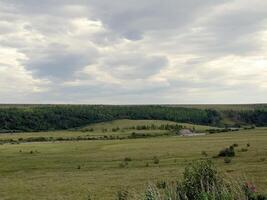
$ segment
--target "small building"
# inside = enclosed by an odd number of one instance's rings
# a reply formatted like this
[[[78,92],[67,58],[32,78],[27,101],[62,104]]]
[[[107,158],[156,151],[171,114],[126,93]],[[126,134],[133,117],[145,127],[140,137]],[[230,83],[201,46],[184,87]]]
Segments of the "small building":
[[[207,134],[204,133],[197,133],[193,132],[189,129],[182,129],[179,131],[179,135],[182,136],[202,136]]]
[[[193,132],[189,129],[182,129],[179,131],[179,135],[185,136],[193,134]]]

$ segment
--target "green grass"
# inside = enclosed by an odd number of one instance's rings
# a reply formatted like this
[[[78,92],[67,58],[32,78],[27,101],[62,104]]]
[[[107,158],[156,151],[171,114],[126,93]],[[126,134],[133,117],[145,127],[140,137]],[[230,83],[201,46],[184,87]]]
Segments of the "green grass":
[[[157,126],[169,124],[178,124],[184,126],[188,128],[195,128],[197,132],[202,132],[208,129],[212,129],[216,127],[213,127],[200,125],[196,125],[185,123],[177,123],[169,121],[157,120],[132,120],[124,119],[122,120],[117,120],[109,122],[98,123],[83,127],[79,128],[76,130],[53,131],[45,132],[36,132],[14,133],[6,133],[0,134],[0,139],[12,139],[17,140],[20,138],[27,139],[25,138],[40,137],[48,137],[46,138],[53,137],[51,138],[60,137],[65,138],[82,136],[81,137],[89,136],[120,135],[125,135],[123,136],[129,135],[133,132],[140,133],[152,134],[156,134],[169,133],[165,130],[140,130],[132,129],[133,126],[140,126],[145,125],[150,126],[153,124]],[[119,126],[120,130],[113,133],[112,128],[116,128]],[[93,128],[94,132],[85,131]],[[102,129],[107,129],[107,132],[103,132]]]
[[[18,199],[22,200],[35,199],[41,199],[52,200],[57,199],[71,200],[75,199],[79,200],[86,199],[89,192],[96,199],[113,199],[117,191],[123,189],[129,189],[142,190],[144,186],[147,182],[160,180],[175,180],[175,177],[179,177],[185,167],[190,161],[203,158],[202,151],[206,151],[210,158],[218,153],[221,149],[234,143],[238,143],[237,154],[230,164],[225,164],[223,159],[213,159],[220,170],[230,176],[236,177],[243,176],[255,182],[260,191],[267,192],[267,128],[262,128],[253,130],[244,130],[232,133],[216,134],[204,136],[192,137],[176,137],[178,136],[124,140],[109,140],[91,141],[53,142],[9,144],[0,145],[0,189],[1,199]],[[124,162],[125,156],[132,159],[125,168],[119,165]],[[246,148],[247,142],[251,145],[248,149],[248,152],[238,152],[239,149]],[[153,159],[154,155],[159,158],[159,164],[154,164]],[[112,122],[99,126],[108,126],[118,122]],[[82,134],[78,131],[74,131],[69,134]],[[54,132],[49,134],[59,134],[62,132]],[[129,124],[136,122],[124,121]],[[41,133],[29,133],[33,135]]]

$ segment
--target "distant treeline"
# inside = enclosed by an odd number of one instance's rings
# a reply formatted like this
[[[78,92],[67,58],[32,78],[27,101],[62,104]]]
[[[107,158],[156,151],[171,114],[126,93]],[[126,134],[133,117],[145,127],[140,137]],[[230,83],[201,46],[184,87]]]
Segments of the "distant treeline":
[[[173,107],[156,105],[154,106],[119,106],[97,105],[48,105],[46,106],[11,107],[6,107],[0,108],[0,132],[25,131],[35,131],[52,130],[67,129],[84,126],[92,123],[108,121],[119,119],[139,119],[168,120],[176,122],[180,122],[197,124],[219,126],[223,126],[223,117],[226,116],[239,124],[253,124],[257,126],[263,126],[267,125],[267,110],[243,111],[227,111],[223,112],[212,109],[201,109],[193,108]]]
[[[178,122],[185,122],[199,124],[217,124],[220,120],[220,116],[218,112],[213,110],[205,110],[189,108],[158,106],[115,106],[93,105],[59,105],[55,106],[49,106],[12,108],[12,107],[0,109],[0,130],[5,131],[32,131],[51,130],[66,129],[83,126],[93,123],[121,119],[147,119],[168,120]]]

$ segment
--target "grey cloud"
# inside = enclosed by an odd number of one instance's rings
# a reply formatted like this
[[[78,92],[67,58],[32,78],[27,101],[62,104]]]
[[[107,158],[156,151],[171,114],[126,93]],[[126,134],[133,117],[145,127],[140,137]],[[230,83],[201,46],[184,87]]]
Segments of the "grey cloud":
[[[227,1],[223,0],[145,0],[141,1],[131,0],[118,0],[114,1],[106,0],[48,0],[44,1],[28,0],[23,1],[15,0],[2,0],[0,4],[0,48],[6,49],[7,56],[10,48],[18,58],[7,58],[3,63],[9,62],[8,67],[15,65],[22,71],[32,77],[33,85],[47,79],[51,80],[50,84],[44,84],[44,91],[18,97],[18,101],[32,99],[36,102],[61,102],[76,103],[78,98],[80,103],[133,103],[137,102],[162,103],[196,103],[216,101],[216,97],[228,101],[242,101],[246,95],[244,85],[248,88],[256,87],[252,94],[260,100],[266,98],[258,86],[244,79],[248,78],[255,79],[261,76],[259,70],[255,71],[254,77],[249,76],[249,72],[242,74],[230,74],[228,65],[221,60],[230,55],[239,56],[240,60],[250,59],[252,55],[263,56],[266,44],[256,36],[266,29],[267,14],[265,10],[266,2],[259,0],[252,1],[244,0]],[[81,24],[77,27],[72,25],[73,19],[80,19],[99,21],[101,25],[101,31],[91,34],[86,24]],[[74,34],[78,28],[87,29],[80,34]],[[233,99],[229,100],[224,95],[234,93],[239,95],[232,95]],[[221,66],[217,67],[210,63],[218,60]],[[90,75],[85,73],[87,68],[92,70]],[[77,85],[65,84],[77,81]],[[214,98],[207,96],[209,92],[213,94]],[[232,85],[228,83],[232,81],[237,81]]]
[[[105,58],[103,59],[100,67],[105,71],[108,71],[112,76],[117,77],[121,79],[141,79],[146,78],[153,75],[157,73],[168,64],[168,61],[166,57],[160,56],[146,56],[141,54],[129,53],[128,54],[122,53],[123,54],[118,54],[114,56]]]
[[[62,52],[58,52],[58,53],[45,56],[36,60],[33,57],[29,62],[25,64],[26,69],[32,71],[34,75],[39,76],[37,77],[56,79],[68,79],[72,78],[75,74],[75,72],[81,70],[85,66],[91,63],[93,59],[96,59],[91,57],[91,61],[89,56],[85,55],[72,53]]]
[[[145,0],[140,3],[135,2],[137,1],[129,0],[128,1],[122,0],[114,2],[107,0],[102,1],[91,1],[90,5],[95,16],[100,18],[109,28],[120,33],[125,37],[129,39],[141,39],[144,32],[154,30],[160,30],[165,29],[169,30],[181,28],[188,24],[198,16],[202,12],[209,9],[210,7],[221,3],[225,1],[217,1],[207,0],[203,1],[187,0],[170,0],[166,1],[156,0]]]

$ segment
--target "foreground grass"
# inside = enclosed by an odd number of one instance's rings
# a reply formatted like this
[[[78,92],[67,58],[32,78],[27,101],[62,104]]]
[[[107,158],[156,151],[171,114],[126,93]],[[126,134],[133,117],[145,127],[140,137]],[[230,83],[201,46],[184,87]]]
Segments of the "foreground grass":
[[[23,200],[34,199],[62,199],[66,200],[77,199],[87,199],[89,193],[96,199],[113,199],[117,191],[124,189],[129,189],[142,190],[144,186],[147,182],[165,180],[172,180],[176,177],[180,176],[184,168],[190,161],[203,158],[200,151],[206,151],[209,157],[217,155],[219,150],[234,143],[238,143],[237,154],[230,164],[225,164],[223,159],[213,159],[220,170],[230,176],[245,176],[253,181],[257,185],[259,190],[263,192],[267,192],[267,129],[259,129],[257,130],[248,130],[235,133],[216,134],[212,135],[197,137],[168,137],[126,140],[96,141],[28,143],[22,144],[5,144],[0,146],[0,189],[1,199],[19,199]],[[251,144],[247,152],[238,152],[239,149],[246,148],[247,143]],[[125,157],[131,158],[127,166],[121,165],[124,161]],[[159,160],[159,164],[154,164],[153,158],[155,155]]]

